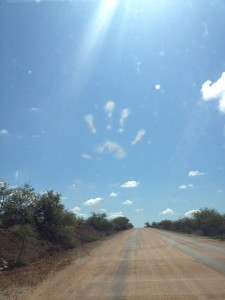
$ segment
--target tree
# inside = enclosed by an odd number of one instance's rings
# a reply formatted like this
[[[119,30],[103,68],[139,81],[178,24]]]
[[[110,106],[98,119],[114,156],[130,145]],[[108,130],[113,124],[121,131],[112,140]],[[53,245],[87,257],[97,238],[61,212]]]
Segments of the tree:
[[[41,236],[47,239],[51,240],[55,240],[58,227],[62,223],[63,217],[64,206],[60,203],[60,194],[56,193],[53,192],[55,191],[50,190],[40,196],[39,200],[36,205],[34,213],[34,217],[38,231],[40,232]]]
[[[214,236],[225,237],[225,215],[222,215],[214,209],[210,209],[206,208],[200,210],[193,213],[191,217],[187,217],[177,220],[173,221],[167,220],[163,220],[159,222],[153,222],[152,225],[153,228],[165,229],[189,233],[197,233],[201,235],[210,236]]]
[[[0,223],[1,225],[2,218],[4,214],[4,208],[5,200],[7,197],[11,192],[10,188],[9,187],[8,183],[4,182],[0,182]]]
[[[106,233],[107,233],[112,229],[112,225],[107,218],[107,215],[104,213],[96,213],[92,212],[92,216],[87,219],[87,224],[97,230],[102,231]]]
[[[46,239],[57,244],[61,244],[65,249],[74,247],[76,242],[75,231],[76,222],[77,220],[75,214],[66,210],[60,200],[60,194],[56,193],[51,190],[41,195],[36,205],[34,213],[34,218],[36,223],[37,231],[41,234],[42,238]]]
[[[147,228],[150,228],[151,226],[149,222],[145,222],[145,226],[143,227]]]
[[[224,225],[223,217],[222,215],[218,213],[215,209],[208,209],[206,208],[194,213],[193,215],[196,228],[200,230],[203,235],[207,235],[211,236],[220,234],[224,233],[224,228],[223,223]]]
[[[2,203],[1,204],[1,215],[2,225],[7,228],[14,225],[18,224],[22,225],[34,222],[33,221],[33,213],[35,205],[37,198],[33,188],[28,184],[24,184],[23,186],[14,188],[9,188],[8,186],[4,186],[1,190]]]
[[[119,231],[129,229],[133,227],[133,226],[126,217],[118,217],[112,220],[113,227],[115,231]]]

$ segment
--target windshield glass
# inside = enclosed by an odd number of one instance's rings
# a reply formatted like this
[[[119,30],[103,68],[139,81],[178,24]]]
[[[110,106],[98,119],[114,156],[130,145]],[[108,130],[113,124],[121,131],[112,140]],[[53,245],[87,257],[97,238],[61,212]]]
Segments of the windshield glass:
[[[225,72],[225,45],[224,41],[225,15],[225,2],[221,0],[196,1],[162,0],[88,0],[2,0],[0,4],[0,112],[0,181],[6,181],[15,187],[29,181],[41,194],[50,188],[58,192],[66,208],[85,218],[92,212],[106,213],[108,217],[126,216],[135,227],[142,227],[145,221],[159,221],[165,218],[175,220],[202,208],[214,208],[221,213],[225,212],[224,198],[225,158]]]

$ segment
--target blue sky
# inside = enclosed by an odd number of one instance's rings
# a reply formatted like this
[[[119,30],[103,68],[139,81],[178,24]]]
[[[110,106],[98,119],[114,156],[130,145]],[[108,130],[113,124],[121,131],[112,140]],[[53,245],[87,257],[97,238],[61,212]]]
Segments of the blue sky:
[[[207,207],[216,209],[221,213],[225,213],[225,47],[223,40],[225,24],[225,3],[221,0],[198,1],[160,0],[112,0],[98,1],[2,0],[0,4],[0,166],[0,181],[6,181],[14,186],[29,182],[40,193],[52,188],[61,194],[63,204],[81,216],[87,217],[91,211],[104,212],[111,218],[122,215],[127,216],[135,226],[142,227],[146,221],[152,222],[167,218],[178,219],[193,210]]]

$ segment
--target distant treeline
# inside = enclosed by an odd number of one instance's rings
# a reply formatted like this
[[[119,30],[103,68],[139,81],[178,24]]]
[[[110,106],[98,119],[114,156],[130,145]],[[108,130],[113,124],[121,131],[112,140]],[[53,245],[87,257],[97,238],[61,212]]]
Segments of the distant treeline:
[[[193,233],[204,236],[218,237],[225,238],[225,215],[221,214],[214,209],[205,208],[198,211],[192,213],[191,217],[186,217],[175,221],[169,220],[163,220],[159,222],[154,222],[151,224],[148,222],[145,223],[145,227],[149,227],[180,232],[189,233]]]
[[[72,212],[66,209],[61,202],[60,195],[51,190],[42,194],[36,193],[31,185],[27,184],[17,187],[10,187],[6,182],[0,182],[0,225],[3,229],[14,231],[21,239],[22,246],[24,245],[26,238],[32,236],[47,240],[53,243],[61,246],[66,249],[72,248],[81,243],[95,240],[102,236],[112,234],[119,231],[128,229],[133,227],[133,226],[126,217],[120,217],[110,220],[108,219],[106,214],[102,213],[92,213],[88,219],[81,218]]]

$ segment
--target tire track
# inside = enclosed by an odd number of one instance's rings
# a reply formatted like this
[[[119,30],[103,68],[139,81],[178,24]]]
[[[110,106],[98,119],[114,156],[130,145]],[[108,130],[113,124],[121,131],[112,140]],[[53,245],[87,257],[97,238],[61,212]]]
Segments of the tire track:
[[[125,279],[126,279],[128,273],[128,269],[131,251],[137,245],[138,241],[138,231],[134,229],[129,235],[124,246],[123,253],[123,257],[114,276],[114,279],[112,285],[112,298],[110,299],[125,299],[123,295],[127,294],[126,293],[126,289],[127,287]]]

